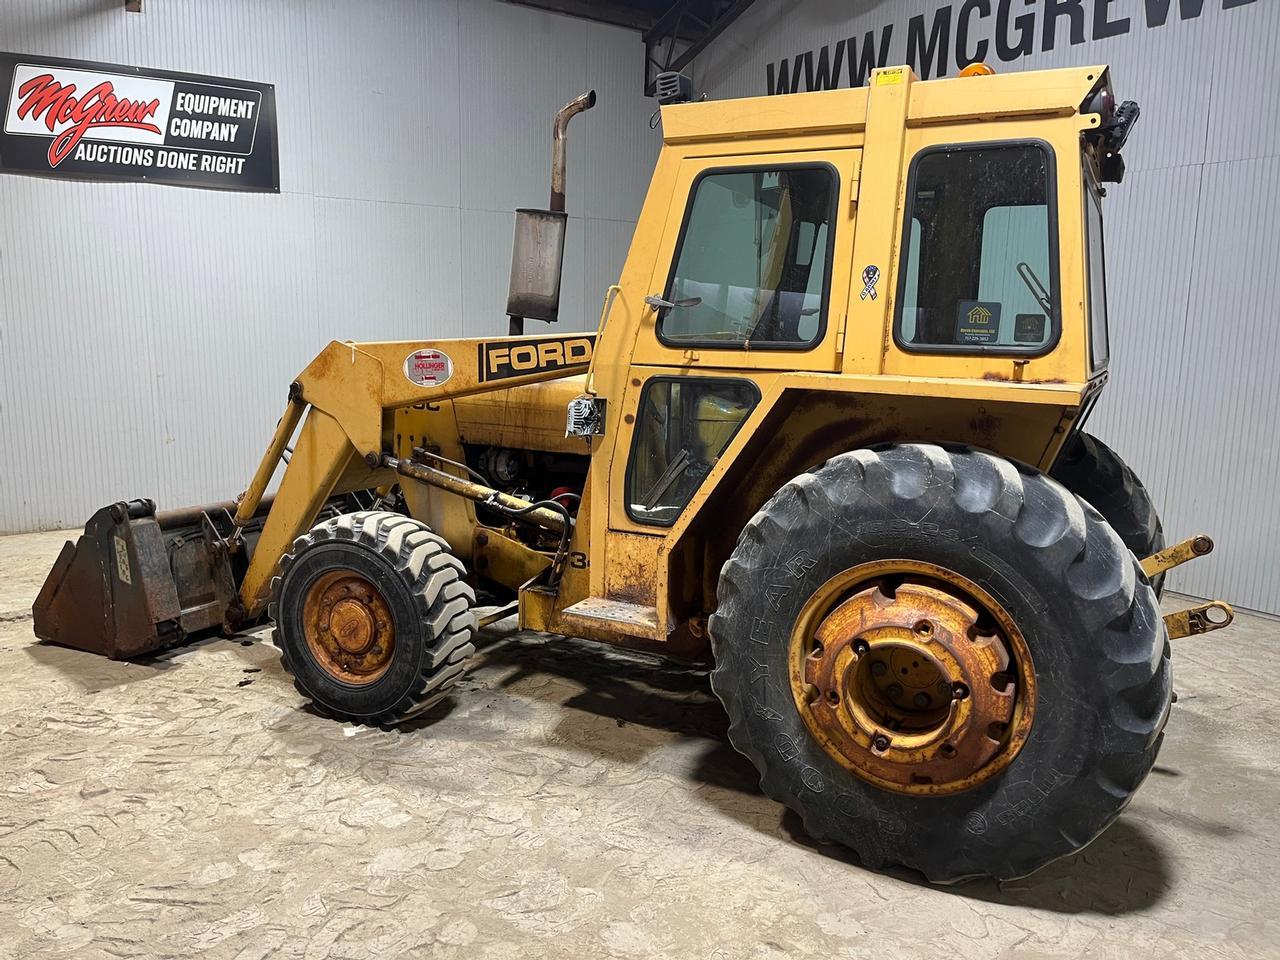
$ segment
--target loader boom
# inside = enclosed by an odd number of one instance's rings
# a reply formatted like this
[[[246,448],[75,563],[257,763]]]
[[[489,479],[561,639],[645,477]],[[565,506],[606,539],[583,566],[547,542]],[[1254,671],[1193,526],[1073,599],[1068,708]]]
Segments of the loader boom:
[[[301,428],[257,546],[239,590],[240,605],[231,620],[251,620],[262,613],[278,563],[291,544],[313,524],[322,506],[333,494],[411,482],[383,464],[383,450],[393,449],[391,411],[416,405],[440,404],[490,390],[535,383],[585,371],[592,357],[594,336],[580,334],[531,336],[514,343],[510,338],[485,338],[439,341],[367,343],[332,342],[304,369],[290,389],[288,406],[236,513],[237,526],[247,523],[257,512],[261,498],[300,419]]]

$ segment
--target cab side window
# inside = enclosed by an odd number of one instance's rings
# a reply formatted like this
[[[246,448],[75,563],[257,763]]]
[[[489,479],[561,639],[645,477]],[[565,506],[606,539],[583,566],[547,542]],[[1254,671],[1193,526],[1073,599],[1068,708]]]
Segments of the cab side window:
[[[1093,370],[1098,370],[1107,366],[1109,358],[1109,341],[1107,311],[1103,225],[1101,205],[1101,188],[1086,161],[1084,171],[1086,240],[1088,253],[1087,274],[1089,294],[1090,346]]]
[[[1052,159],[1048,147],[1037,142],[933,148],[916,157],[909,177],[907,226],[904,231],[895,336],[902,349],[917,351],[1014,354],[1046,352],[1057,340],[1060,320]]]
[[[675,305],[661,310],[658,335],[664,343],[684,346],[692,344],[728,347],[806,347],[816,342],[823,335],[832,243],[831,228],[838,191],[837,175],[829,166],[739,169],[702,174],[694,185],[665,299]]]
[[[627,510],[636,522],[668,526],[673,524],[760,398],[752,381],[697,377],[657,378],[648,381],[640,402],[627,477]]]

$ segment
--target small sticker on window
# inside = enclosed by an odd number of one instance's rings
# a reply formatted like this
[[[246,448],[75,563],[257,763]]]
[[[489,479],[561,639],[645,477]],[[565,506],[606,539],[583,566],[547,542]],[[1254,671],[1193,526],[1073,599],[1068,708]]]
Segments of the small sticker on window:
[[[996,344],[999,338],[1001,303],[992,301],[960,301],[957,308],[956,344]]]
[[[1044,314],[1034,313],[1027,314],[1021,313],[1016,315],[1015,320],[1014,336],[1015,342],[1037,344],[1043,341],[1045,337],[1046,318]]]

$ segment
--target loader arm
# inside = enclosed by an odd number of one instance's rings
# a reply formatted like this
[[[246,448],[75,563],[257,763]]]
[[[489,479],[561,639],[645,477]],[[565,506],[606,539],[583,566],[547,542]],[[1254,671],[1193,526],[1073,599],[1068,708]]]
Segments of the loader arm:
[[[304,370],[291,386],[287,408],[248,488],[240,499],[235,519],[238,527],[248,523],[259,509],[265,491],[300,420],[301,426],[277,493],[239,589],[239,605],[228,612],[233,624],[254,618],[263,612],[279,562],[295,540],[312,526],[326,501],[336,492],[391,484],[400,478],[381,463],[390,446],[390,411],[416,404],[442,402],[494,390],[563,377],[585,371],[594,350],[595,335],[577,334],[358,344],[332,341]]]

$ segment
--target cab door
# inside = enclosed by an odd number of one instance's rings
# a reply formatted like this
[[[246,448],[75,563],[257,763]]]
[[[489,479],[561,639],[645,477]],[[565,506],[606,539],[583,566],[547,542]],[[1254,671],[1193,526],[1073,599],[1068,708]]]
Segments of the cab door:
[[[686,159],[681,164],[675,196],[685,199],[672,205],[654,270],[623,400],[624,455],[614,457],[610,478],[609,525],[614,530],[659,536],[676,522],[700,484],[762,397],[761,383],[781,371],[836,371],[840,367],[861,150],[830,149],[747,157]]]

